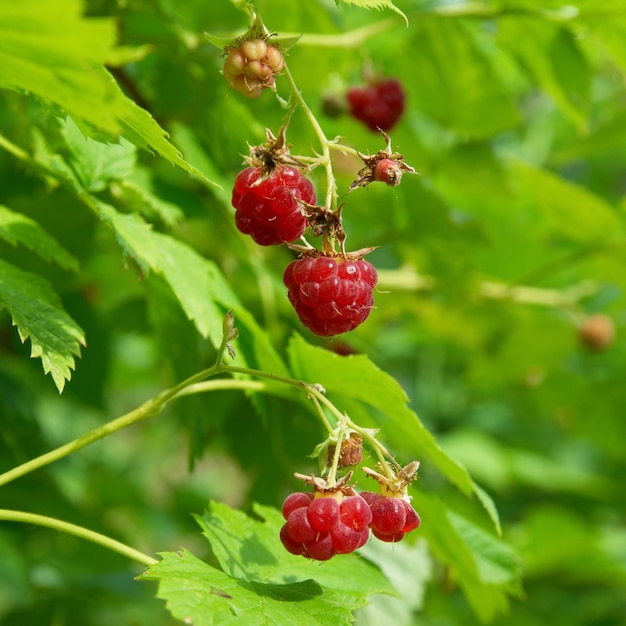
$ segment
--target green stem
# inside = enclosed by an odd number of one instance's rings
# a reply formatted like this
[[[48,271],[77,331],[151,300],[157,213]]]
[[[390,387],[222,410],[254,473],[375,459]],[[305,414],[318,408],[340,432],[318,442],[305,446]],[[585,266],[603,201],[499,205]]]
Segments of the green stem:
[[[14,144],[9,140],[2,135],[0,135],[0,147],[5,149],[8,152],[17,158],[23,161],[30,163],[33,162],[29,154],[21,148]]]
[[[330,434],[334,434],[334,430],[327,417],[317,397],[311,394],[311,398],[314,404],[323,423]]]
[[[332,167],[329,144],[330,143],[326,136],[317,119],[307,104],[298,88],[288,67],[285,64],[284,73],[287,80],[292,96],[302,109],[313,129],[320,143],[322,150],[322,155],[319,161],[326,171],[327,189],[325,205],[332,210],[335,210],[337,205],[337,190],[336,183]]]
[[[36,514],[20,511],[0,509],[0,520],[26,523],[51,528],[58,531],[67,533],[99,545],[122,555],[147,567],[156,564],[158,560],[135,549],[104,535],[74,524],[53,518]]]
[[[333,458],[329,471],[327,481],[329,487],[333,487],[336,482],[336,478],[341,451],[342,442],[345,438],[345,431],[342,427],[339,430],[339,435],[335,443],[335,447],[334,451]]]
[[[168,402],[187,387],[203,379],[214,375],[219,372],[219,367],[216,365],[191,377],[172,388],[147,401],[139,407],[114,420],[109,422],[78,438],[45,454],[39,456],[9,470],[0,475],[0,487],[20,477],[63,458],[111,434],[154,416],[161,412]]]

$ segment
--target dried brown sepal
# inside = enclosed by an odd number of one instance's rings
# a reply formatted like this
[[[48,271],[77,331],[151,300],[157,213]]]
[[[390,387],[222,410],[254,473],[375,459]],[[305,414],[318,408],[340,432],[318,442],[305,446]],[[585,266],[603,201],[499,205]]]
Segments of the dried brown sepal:
[[[269,176],[278,165],[283,165],[297,168],[303,173],[309,169],[307,165],[297,158],[290,154],[290,146],[286,142],[286,125],[283,125],[278,132],[278,136],[275,136],[269,128],[266,128],[266,135],[267,141],[262,144],[254,146],[249,146],[249,155],[243,159],[245,164],[251,167],[261,167],[263,172],[262,177]]]
[[[355,490],[352,486],[348,484],[352,477],[352,472],[350,471],[344,476],[336,480],[333,485],[329,485],[325,479],[314,475],[305,475],[298,473],[294,473],[295,477],[301,480],[306,484],[313,487],[316,493],[322,496],[336,493],[348,496],[357,494]]]
[[[299,253],[301,258],[308,257],[318,257],[322,256],[336,258],[340,258],[347,261],[361,259],[366,255],[377,249],[377,246],[366,247],[353,251],[348,252],[344,250],[340,252],[334,251],[322,251],[315,248],[292,243],[285,244],[291,249]]]
[[[417,478],[417,473],[420,464],[419,461],[412,461],[411,463],[394,471],[388,463],[387,468],[392,476],[380,473],[365,466],[363,470],[368,476],[376,480],[379,484],[381,494],[386,496],[395,497],[403,497],[407,495],[407,488],[410,483]]]
[[[349,187],[348,192],[367,185],[373,182],[383,182],[390,186],[399,186],[403,175],[407,173],[417,174],[416,170],[412,167],[404,162],[404,155],[398,152],[393,152],[391,148],[391,139],[387,133],[379,129],[386,142],[385,150],[381,150],[373,156],[368,156],[357,152],[359,156],[364,162],[364,167],[358,172],[357,177]]]
[[[338,467],[343,468],[358,465],[363,460],[363,452],[362,454],[363,443],[362,436],[355,432],[351,432],[348,438],[344,439],[341,443],[338,462]],[[326,463],[329,467],[332,463],[336,450],[336,445],[334,444],[328,447]]]

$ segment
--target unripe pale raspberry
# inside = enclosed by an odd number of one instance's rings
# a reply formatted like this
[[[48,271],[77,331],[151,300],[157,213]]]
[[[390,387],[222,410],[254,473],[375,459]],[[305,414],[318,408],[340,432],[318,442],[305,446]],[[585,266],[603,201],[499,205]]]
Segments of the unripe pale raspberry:
[[[262,39],[255,39],[243,42],[240,48],[242,53],[248,61],[258,61],[264,58],[267,52],[267,43]]]
[[[230,87],[241,93],[248,98],[256,98],[260,96],[263,90],[275,84],[275,74],[284,68],[284,61],[281,51],[275,46],[269,44],[263,39],[259,38],[242,42],[239,47],[230,49],[225,61],[223,73]]]

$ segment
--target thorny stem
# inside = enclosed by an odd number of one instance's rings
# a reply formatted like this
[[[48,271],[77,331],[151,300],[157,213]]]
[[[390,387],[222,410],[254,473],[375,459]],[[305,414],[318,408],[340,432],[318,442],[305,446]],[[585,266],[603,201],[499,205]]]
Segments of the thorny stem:
[[[96,532],[74,524],[53,518],[32,513],[12,510],[0,509],[0,520],[19,522],[51,528],[58,531],[70,534],[102,546],[120,554],[147,567],[156,564],[158,560],[135,549],[111,538]]]

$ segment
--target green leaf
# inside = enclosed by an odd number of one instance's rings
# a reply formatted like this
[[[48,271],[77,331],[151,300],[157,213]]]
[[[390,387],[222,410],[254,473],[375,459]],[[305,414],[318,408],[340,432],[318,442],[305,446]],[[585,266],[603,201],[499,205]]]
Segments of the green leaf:
[[[36,222],[21,213],[14,212],[0,204],[0,237],[12,245],[22,244],[47,261],[54,262],[64,269],[77,272],[79,268],[77,260],[68,252]]]
[[[102,66],[115,40],[115,25],[113,19],[82,18],[83,3],[78,0],[26,0],[16,3],[3,2],[0,6],[0,87],[30,92],[65,109],[73,116],[90,122],[99,128],[113,134],[120,131],[114,104],[115,92],[112,84],[103,72],[94,71],[98,66]]]
[[[183,211],[177,206],[161,198],[153,192],[150,172],[141,168],[135,168],[132,179],[126,179],[112,185],[111,191],[115,197],[129,213],[140,213],[150,221],[160,221],[170,228],[180,222],[184,216]]]
[[[518,163],[513,163],[513,171],[521,192],[527,198],[537,207],[537,223],[550,234],[556,232],[574,242],[590,244],[596,244],[618,237],[622,232],[622,226],[613,207],[599,196],[579,185],[565,180],[549,171]]]
[[[585,106],[589,97],[590,85],[590,69],[576,42],[576,36],[564,28],[541,20],[515,16],[517,17],[500,20],[499,34],[502,45],[511,50],[544,91],[550,95],[561,110],[578,129],[585,131],[588,125]]]
[[[167,134],[149,113],[127,98],[115,80],[104,68],[104,64],[114,56],[115,26],[114,20],[82,17],[84,6],[80,0],[24,0],[24,2],[0,5],[0,87],[33,93],[48,103],[59,106],[81,125],[117,140],[121,134],[138,147],[156,152],[205,183],[215,184],[185,160],[180,153],[167,139]]]
[[[382,427],[381,437],[396,442],[405,449],[411,449],[417,457],[423,455],[432,463],[453,483],[467,494],[473,493],[473,484],[466,469],[446,454],[413,411],[407,407],[408,397],[397,381],[377,367],[365,355],[340,356],[328,350],[310,345],[300,336],[296,336],[290,341],[289,352],[294,375],[308,382],[321,384],[341,410],[341,400],[337,395],[345,397],[379,410],[376,414],[379,421],[378,426]]]
[[[512,547],[489,534],[459,515],[449,512],[449,518],[461,537],[469,547],[476,561],[481,580],[493,584],[515,583],[521,576],[521,560]]]
[[[404,604],[412,611],[422,610],[426,587],[432,576],[432,561],[429,554],[426,542],[422,539],[413,545],[406,540],[393,544],[371,540],[358,552],[364,557],[378,566],[396,589]],[[407,572],[411,572],[411,576],[407,576]]]
[[[336,0],[338,6],[340,2],[344,4],[358,6],[356,7],[367,9],[375,9],[379,10],[388,9],[393,11],[402,16],[408,27],[408,18],[400,9],[395,6],[391,0]]]
[[[289,554],[280,543],[279,532],[284,520],[279,511],[258,505],[254,507],[255,513],[265,521],[256,520],[223,504],[211,503],[206,513],[197,519],[210,543],[213,553],[224,571],[218,570],[200,561],[187,551],[162,554],[163,560],[150,568],[140,579],[159,581],[158,596],[166,600],[168,608],[176,618],[190,621],[196,626],[231,624],[245,626],[263,625],[282,626],[291,623],[308,626],[322,626],[349,625],[352,621],[352,611],[366,603],[366,594],[393,592],[387,580],[376,567],[353,555],[337,557],[327,566]]]
[[[67,118],[61,121],[61,133],[70,152],[69,163],[72,167],[78,180],[84,189],[90,193],[101,191],[113,180],[121,180],[130,176],[136,163],[136,149],[134,145],[125,140],[121,139],[119,144],[108,144],[97,141],[85,136],[71,118]]]
[[[412,51],[416,60],[412,67],[411,84],[414,88],[410,94],[412,106],[446,126],[472,137],[487,137],[518,124],[519,116],[509,93],[496,69],[496,57],[487,53],[476,41],[476,36],[463,21],[450,19],[431,19],[422,21],[414,31]]]
[[[209,337],[216,347],[221,343],[223,314],[215,302],[217,297],[226,302],[236,300],[217,266],[185,244],[167,235],[156,232],[138,215],[121,214],[108,204],[96,201],[101,217],[112,226],[119,242],[127,253],[136,261],[145,273],[152,271],[163,276],[178,299],[188,318],[194,322],[202,337]]]
[[[75,364],[74,357],[80,355],[80,344],[85,345],[84,333],[63,308],[58,297],[48,282],[34,274],[20,270],[0,259],[0,304],[7,309],[23,343],[29,338],[31,342],[31,358],[41,358],[45,374],[50,373],[59,391],[63,391],[66,380],[70,380]]]
[[[418,501],[413,502],[421,517],[422,521],[419,532],[427,538],[432,553],[450,568],[452,578],[457,582],[476,613],[484,621],[489,621],[498,613],[506,611],[509,603],[508,594],[519,595],[519,561],[510,547],[476,528],[468,522],[451,513],[436,496],[421,492]]]
[[[343,605],[341,597],[329,590],[324,590],[317,582],[310,580],[280,585],[271,583],[249,582],[233,578],[201,561],[184,549],[177,553],[161,553],[162,561],[151,567],[139,579],[159,581],[157,596],[166,601],[166,606],[175,618],[195,626],[282,626],[291,623],[301,626],[348,626],[352,622],[350,610]]]
[[[247,516],[243,513],[218,503],[211,503],[204,515],[196,518],[211,545],[213,553],[226,573],[234,577],[249,581],[262,581],[282,584],[295,581],[300,582],[313,578],[326,589],[332,589],[354,608],[365,604],[365,595],[373,593],[395,593],[393,588],[377,567],[354,555],[343,555],[333,558],[332,565],[322,566],[316,562],[288,553],[280,542],[279,533],[284,521],[280,512],[272,508],[255,505],[254,512],[266,521],[262,523]]]

